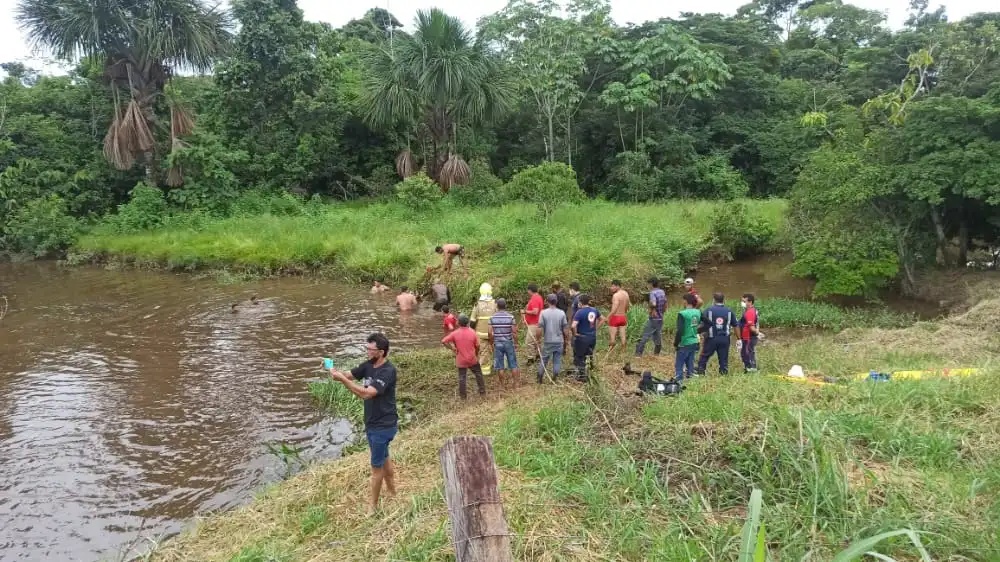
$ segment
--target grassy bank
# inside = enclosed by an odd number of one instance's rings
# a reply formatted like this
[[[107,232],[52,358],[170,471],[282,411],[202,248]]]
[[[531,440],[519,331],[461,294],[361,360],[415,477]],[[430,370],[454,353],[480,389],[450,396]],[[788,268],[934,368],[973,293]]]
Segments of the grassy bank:
[[[766,547],[773,560],[829,560],[855,540],[898,529],[915,529],[932,559],[1000,559],[1000,398],[993,359],[1000,351],[1000,336],[994,331],[983,335],[982,323],[1000,312],[1000,300],[990,300],[941,322],[923,322],[904,329],[859,329],[770,342],[760,348],[761,375],[691,380],[681,397],[664,399],[631,396],[638,379],[622,374],[617,364],[608,361],[595,385],[528,385],[518,391],[456,406],[450,358],[440,351],[399,357],[402,392],[421,396],[423,419],[402,432],[393,449],[401,481],[400,495],[372,519],[363,515],[367,453],[361,452],[318,466],[269,490],[248,507],[212,518],[158,550],[153,560],[223,560],[249,562],[269,560],[446,560],[453,556],[437,452],[444,439],[455,434],[493,435],[506,513],[512,532],[516,560],[731,560],[736,558],[752,489],[762,490]],[[851,373],[876,368],[890,369],[978,366],[986,373],[968,378],[817,386],[786,381],[770,375],[784,372],[792,362],[801,362],[810,373]],[[904,560],[920,559],[917,548],[898,536],[869,549]],[[632,364],[663,374],[671,369],[671,358],[644,358]]]
[[[97,229],[79,241],[74,251],[81,256],[182,270],[218,268],[266,273],[316,271],[360,281],[382,278],[394,283],[415,282],[423,276],[425,266],[441,263],[433,247],[450,241],[466,245],[470,272],[469,278],[456,275],[451,284],[456,298],[471,298],[482,281],[491,281],[500,291],[522,289],[529,283],[569,282],[575,279],[588,286],[604,286],[613,276],[638,284],[652,272],[676,282],[683,278],[683,269],[693,264],[706,250],[720,244],[727,252],[749,244],[765,250],[783,226],[785,203],[781,200],[720,203],[685,201],[656,205],[620,205],[596,201],[559,208],[545,223],[534,206],[521,205],[476,209],[443,203],[431,210],[416,212],[395,203],[305,206],[300,214],[284,216],[265,215],[216,219],[183,217],[158,230],[125,235],[108,227]],[[729,218],[726,229],[713,229],[713,219],[721,215]]]

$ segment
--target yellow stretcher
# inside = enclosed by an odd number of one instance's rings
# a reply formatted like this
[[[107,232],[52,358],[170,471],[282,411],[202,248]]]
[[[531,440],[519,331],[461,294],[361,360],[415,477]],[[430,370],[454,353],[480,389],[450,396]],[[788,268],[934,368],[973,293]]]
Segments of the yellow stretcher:
[[[961,377],[979,374],[982,370],[975,368],[944,368],[946,369],[924,370],[914,370],[894,371],[890,372],[887,380],[914,380],[923,378],[936,377],[948,378],[949,377]],[[783,381],[807,384],[818,386],[825,386],[833,383],[814,379],[806,378],[792,377],[785,375],[771,375],[772,377]],[[850,378],[856,381],[862,381],[870,378],[870,373],[859,373]]]
[[[930,377],[961,377],[979,374],[980,369],[972,368],[953,368],[955,369],[943,368],[945,369],[923,370],[915,370],[893,371],[889,373],[889,380],[912,380]],[[853,377],[856,380],[864,380],[870,378],[870,373],[859,373]]]

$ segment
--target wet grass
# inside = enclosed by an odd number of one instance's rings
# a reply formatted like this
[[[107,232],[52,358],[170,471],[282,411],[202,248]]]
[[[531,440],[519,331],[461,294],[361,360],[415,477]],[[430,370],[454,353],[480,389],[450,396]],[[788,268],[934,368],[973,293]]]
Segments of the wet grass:
[[[766,553],[774,560],[829,561],[855,541],[888,531],[913,529],[933,560],[995,560],[1000,558],[1000,395],[996,382],[1000,335],[975,328],[1000,307],[996,299],[945,320],[899,329],[845,330],[842,334],[816,333],[793,339],[775,338],[759,349],[762,374],[699,378],[677,398],[634,397],[637,377],[623,375],[618,362],[605,361],[591,385],[527,385],[517,392],[462,404],[455,399],[452,357],[440,351],[398,356],[401,392],[420,398],[424,420],[402,431],[393,446],[401,494],[372,519],[363,514],[368,459],[364,452],[316,467],[271,489],[250,506],[212,519],[158,550],[154,560],[233,560],[235,556],[280,553],[287,560],[449,560],[453,555],[437,452],[446,437],[458,434],[492,435],[516,560],[737,560],[752,490],[762,491],[758,521],[764,525]],[[960,365],[983,368],[985,373],[973,377],[817,386],[778,378],[794,360],[812,372],[853,373],[873,366],[931,368]],[[900,560],[921,559],[908,536],[897,535],[866,548]],[[670,372],[673,357],[632,359],[634,368]],[[948,334],[950,339],[926,345],[927,334]]]
[[[514,205],[483,210],[445,205],[419,213],[395,203],[323,206],[298,216],[259,216],[177,222],[173,227],[126,236],[100,227],[79,241],[76,253],[135,264],[153,264],[179,270],[221,269],[267,273],[315,271],[362,282],[380,277],[392,283],[416,283],[428,265],[439,266],[441,257],[432,251],[436,245],[455,241],[467,247],[470,277],[455,275],[450,284],[457,300],[473,299],[481,282],[490,281],[500,291],[522,293],[527,284],[578,281],[588,286],[604,286],[615,276],[638,285],[651,274],[659,274],[671,282],[680,282],[685,269],[717,241],[712,231],[712,220],[733,206],[696,200],[654,205],[620,205],[591,200],[584,204],[559,208],[546,223],[532,206]],[[746,201],[753,222],[747,228],[759,229],[762,223],[779,232],[784,222],[785,201]]]

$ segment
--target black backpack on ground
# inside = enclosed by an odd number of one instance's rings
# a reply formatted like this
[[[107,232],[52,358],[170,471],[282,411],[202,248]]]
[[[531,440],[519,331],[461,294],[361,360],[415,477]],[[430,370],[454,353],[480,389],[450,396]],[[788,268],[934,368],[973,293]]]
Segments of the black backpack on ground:
[[[679,395],[685,387],[678,382],[675,378],[668,381],[657,378],[652,375],[651,371],[643,371],[641,380],[638,385],[639,394],[653,394],[663,396],[672,396]]]

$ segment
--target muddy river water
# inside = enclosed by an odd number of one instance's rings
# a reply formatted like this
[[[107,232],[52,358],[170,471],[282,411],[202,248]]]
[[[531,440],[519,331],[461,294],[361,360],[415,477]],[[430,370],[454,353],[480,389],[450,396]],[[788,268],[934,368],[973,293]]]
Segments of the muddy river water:
[[[0,324],[0,560],[118,560],[122,546],[140,535],[151,537],[178,532],[190,517],[246,503],[261,486],[284,476],[283,462],[266,450],[267,443],[293,443],[306,459],[335,458],[351,432],[348,422],[321,416],[310,399],[306,383],[319,377],[320,356],[362,354],[367,333],[384,330],[398,350],[438,344],[440,320],[428,307],[403,320],[396,311],[392,295],[372,296],[363,288],[313,279],[290,278],[231,284],[186,275],[60,267],[50,263],[0,264],[0,292],[7,295],[10,306]],[[703,294],[719,288],[735,295],[749,288],[761,296],[807,297],[812,284],[787,276],[782,259],[765,258],[753,263],[704,268],[697,274]],[[257,306],[247,302],[254,293],[260,297]]]
[[[351,431],[348,423],[321,417],[308,395],[307,382],[318,377],[323,354],[362,354],[366,334],[382,329],[400,349],[437,342],[441,322],[427,309],[401,322],[390,295],[374,297],[361,289],[317,280],[283,279],[231,285],[179,275],[59,267],[44,264],[0,265],[0,291],[7,294],[10,308],[0,324],[0,560],[81,560],[118,559],[120,546],[136,537],[142,524],[146,536],[175,532],[193,515],[231,507],[248,500],[262,484],[279,479],[285,470],[280,460],[265,449],[266,443],[294,443],[306,459],[335,457]],[[254,293],[260,296],[256,307],[246,302]],[[233,315],[230,304],[243,301]]]

